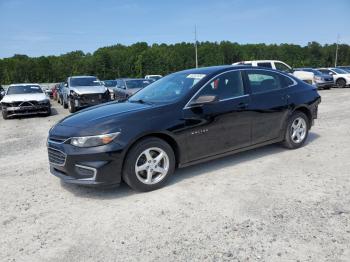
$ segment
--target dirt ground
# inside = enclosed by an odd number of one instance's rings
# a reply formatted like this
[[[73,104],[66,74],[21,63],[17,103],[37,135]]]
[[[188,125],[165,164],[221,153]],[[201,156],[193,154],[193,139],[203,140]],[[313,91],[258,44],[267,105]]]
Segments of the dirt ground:
[[[165,188],[149,193],[135,193],[125,185],[115,189],[94,189],[62,184],[58,179],[49,173],[46,149],[46,140],[49,128],[69,112],[54,102],[54,114],[50,117],[32,117],[0,121],[0,261],[318,261],[350,261],[350,89],[321,90],[322,100],[319,110],[319,116],[304,148],[292,151],[273,145],[183,169],[177,171]]]

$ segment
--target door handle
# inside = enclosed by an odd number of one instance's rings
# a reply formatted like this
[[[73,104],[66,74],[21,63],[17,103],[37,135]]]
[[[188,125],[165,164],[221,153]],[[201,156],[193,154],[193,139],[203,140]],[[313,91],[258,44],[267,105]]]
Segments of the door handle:
[[[248,103],[246,103],[242,102],[238,104],[238,109],[246,109],[248,105]]]

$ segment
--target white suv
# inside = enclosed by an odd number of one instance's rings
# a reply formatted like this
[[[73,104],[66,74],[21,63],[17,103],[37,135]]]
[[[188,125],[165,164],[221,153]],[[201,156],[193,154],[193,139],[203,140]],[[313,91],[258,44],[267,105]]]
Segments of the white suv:
[[[310,72],[296,71],[293,70],[292,67],[281,61],[275,60],[254,60],[250,61],[245,61],[234,63],[232,64],[235,65],[247,65],[257,67],[257,66],[279,70],[293,75],[298,78],[310,84],[314,84],[314,74]]]
[[[345,87],[350,85],[350,73],[340,68],[319,68],[317,70],[325,74],[327,74],[333,76],[334,81],[337,87],[345,88]]]

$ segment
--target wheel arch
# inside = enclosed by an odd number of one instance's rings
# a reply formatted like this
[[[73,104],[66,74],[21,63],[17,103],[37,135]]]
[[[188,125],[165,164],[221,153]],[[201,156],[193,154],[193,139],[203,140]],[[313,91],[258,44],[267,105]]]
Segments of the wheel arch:
[[[301,105],[297,107],[293,110],[291,116],[294,113],[298,111],[303,113],[307,116],[309,123],[309,128],[311,128],[312,118],[312,114],[310,109],[305,105]]]
[[[153,132],[149,133],[143,134],[138,137],[129,144],[126,149],[124,155],[122,167],[124,168],[125,160],[127,155],[132,147],[140,141],[147,138],[155,137],[163,140],[168,143],[173,150],[175,158],[175,165],[176,169],[179,166],[181,153],[180,155],[180,149],[178,144],[176,141],[170,134],[161,132]]]

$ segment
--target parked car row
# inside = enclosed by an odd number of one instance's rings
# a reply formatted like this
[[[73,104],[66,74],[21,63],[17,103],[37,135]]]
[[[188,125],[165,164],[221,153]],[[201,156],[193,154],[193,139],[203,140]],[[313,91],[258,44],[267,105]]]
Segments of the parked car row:
[[[234,63],[233,65],[247,65],[255,67],[261,67],[279,70],[286,73],[293,75],[298,78],[310,84],[315,86],[320,89],[328,89],[335,86],[337,87],[344,88],[350,86],[350,66],[344,66],[333,68],[312,68],[308,67],[302,68],[297,68],[293,69],[292,67],[281,61],[275,60],[255,60],[251,61],[243,61]]]

